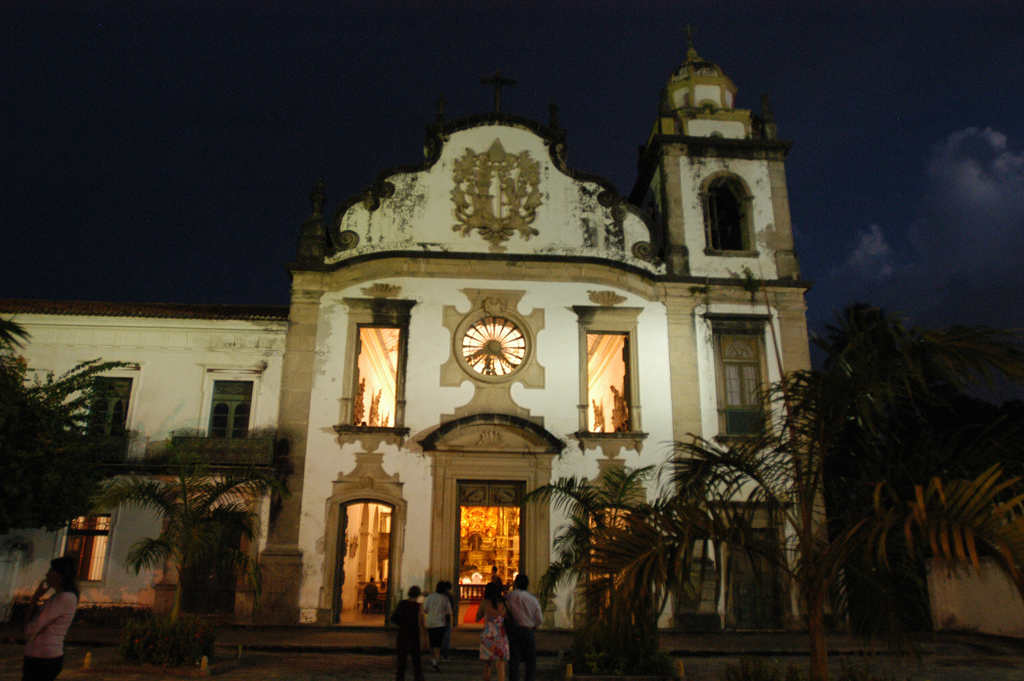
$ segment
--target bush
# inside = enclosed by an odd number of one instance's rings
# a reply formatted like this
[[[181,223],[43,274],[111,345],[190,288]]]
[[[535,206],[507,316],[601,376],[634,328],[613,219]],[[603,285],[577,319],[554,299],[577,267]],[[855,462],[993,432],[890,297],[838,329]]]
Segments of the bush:
[[[75,614],[74,622],[86,622],[91,624],[123,626],[129,622],[137,622],[151,617],[151,609],[145,606],[130,604],[84,604],[79,607]]]
[[[673,676],[674,666],[670,657],[658,648],[658,639],[639,637],[628,640],[613,640],[607,637],[594,637],[591,631],[583,632],[577,630],[568,661],[574,665],[574,674],[607,675]]]
[[[79,605],[75,613],[74,622],[107,625],[121,626],[130,621],[136,621],[150,617],[150,607],[133,604],[109,603],[84,603]],[[27,621],[28,607],[28,599],[24,597],[15,597],[12,602],[7,622],[20,624]]]
[[[215,628],[195,615],[181,615],[176,622],[171,622],[169,618],[163,616],[155,617],[140,621],[126,623],[122,631],[118,647],[118,653],[124,661],[152,664],[162,666],[177,666],[198,664],[203,656],[213,656],[215,637]]]

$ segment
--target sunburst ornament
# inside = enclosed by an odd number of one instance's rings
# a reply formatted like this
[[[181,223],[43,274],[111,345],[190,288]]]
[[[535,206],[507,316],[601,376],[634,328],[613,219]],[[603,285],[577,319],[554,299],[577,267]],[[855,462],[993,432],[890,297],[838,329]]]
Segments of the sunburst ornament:
[[[511,321],[502,317],[485,317],[472,324],[465,332],[462,342],[462,353],[464,359],[471,369],[484,376],[501,376],[511,373],[523,362],[526,352],[526,339],[522,331]]]

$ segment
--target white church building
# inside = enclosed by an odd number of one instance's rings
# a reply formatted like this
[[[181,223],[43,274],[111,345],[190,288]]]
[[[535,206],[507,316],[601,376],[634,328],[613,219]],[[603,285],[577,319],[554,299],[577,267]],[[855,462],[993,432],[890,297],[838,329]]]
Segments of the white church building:
[[[784,168],[789,143],[779,140],[767,103],[759,115],[735,107],[736,88],[723,71],[690,48],[685,62],[672,73],[641,155],[636,185],[627,197],[602,178],[565,165],[565,133],[553,118],[548,124],[497,111],[446,121],[441,111],[429,127],[424,162],[382,171],[366,191],[346,201],[329,217],[320,185],[312,195],[312,213],[301,226],[289,308],[0,301],[0,312],[33,334],[22,351],[33,369],[61,371],[95,356],[129,363],[109,377],[124,399],[111,409],[114,430],[132,435],[124,466],[179,438],[204,446],[216,466],[246,460],[269,465],[277,441],[286,441],[291,495],[274,513],[260,501],[263,535],[254,547],[264,571],[263,595],[257,606],[245,588],[229,583],[207,600],[241,623],[384,623],[387,612],[413,584],[430,590],[441,579],[456,583],[461,618],[469,618],[494,567],[505,582],[524,571],[536,582],[551,560],[553,536],[564,519],[550,507],[522,501],[531,490],[569,475],[597,479],[607,467],[659,465],[688,434],[725,441],[746,436],[757,421],[756,393],[783,372],[809,367],[804,293],[794,250]],[[157,519],[123,508],[100,518],[78,518],[62,533],[22,530],[0,539],[0,597],[27,593],[49,559],[73,548],[83,556],[83,601],[98,603],[138,603],[163,608],[177,575],[172,569],[134,576],[122,568],[130,543],[160,528]],[[739,565],[727,571],[719,564],[720,587],[736,597],[707,596],[698,611],[724,627],[778,627],[790,613],[790,599]],[[546,609],[546,626],[571,627],[573,599],[562,593]],[[377,601],[364,603],[363,589],[371,577],[380,587]]]

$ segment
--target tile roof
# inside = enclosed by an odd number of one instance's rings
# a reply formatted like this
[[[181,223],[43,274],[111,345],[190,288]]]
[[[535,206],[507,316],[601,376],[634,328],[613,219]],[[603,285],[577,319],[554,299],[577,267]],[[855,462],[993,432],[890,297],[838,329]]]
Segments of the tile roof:
[[[289,310],[288,306],[260,305],[229,305],[161,303],[124,303],[85,301],[61,301],[0,299],[0,314],[33,314],[87,316],[158,318],[175,319],[234,320],[254,320],[287,321]]]

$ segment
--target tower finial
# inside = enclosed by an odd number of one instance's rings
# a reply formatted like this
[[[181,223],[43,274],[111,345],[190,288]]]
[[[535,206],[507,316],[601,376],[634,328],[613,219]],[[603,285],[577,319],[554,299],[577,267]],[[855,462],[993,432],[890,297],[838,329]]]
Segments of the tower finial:
[[[549,122],[549,127],[554,129],[558,129],[558,124],[557,117],[558,107],[554,99],[552,99],[549,108],[550,119]]]
[[[692,39],[693,30],[690,24],[686,24],[685,30],[687,35],[687,61],[691,61],[699,59],[699,58]]]
[[[310,198],[313,208],[313,212],[312,217],[317,218],[322,217],[323,206],[326,198],[324,190],[324,182],[322,178],[315,181],[314,189],[310,196]]]
[[[769,94],[765,93],[761,97],[761,101],[762,107],[761,116],[763,123],[763,136],[767,139],[777,139],[778,135],[778,130],[770,104]]]
[[[444,123],[445,97],[443,91],[439,96],[437,100],[436,107],[436,112],[435,119],[436,123]]]

